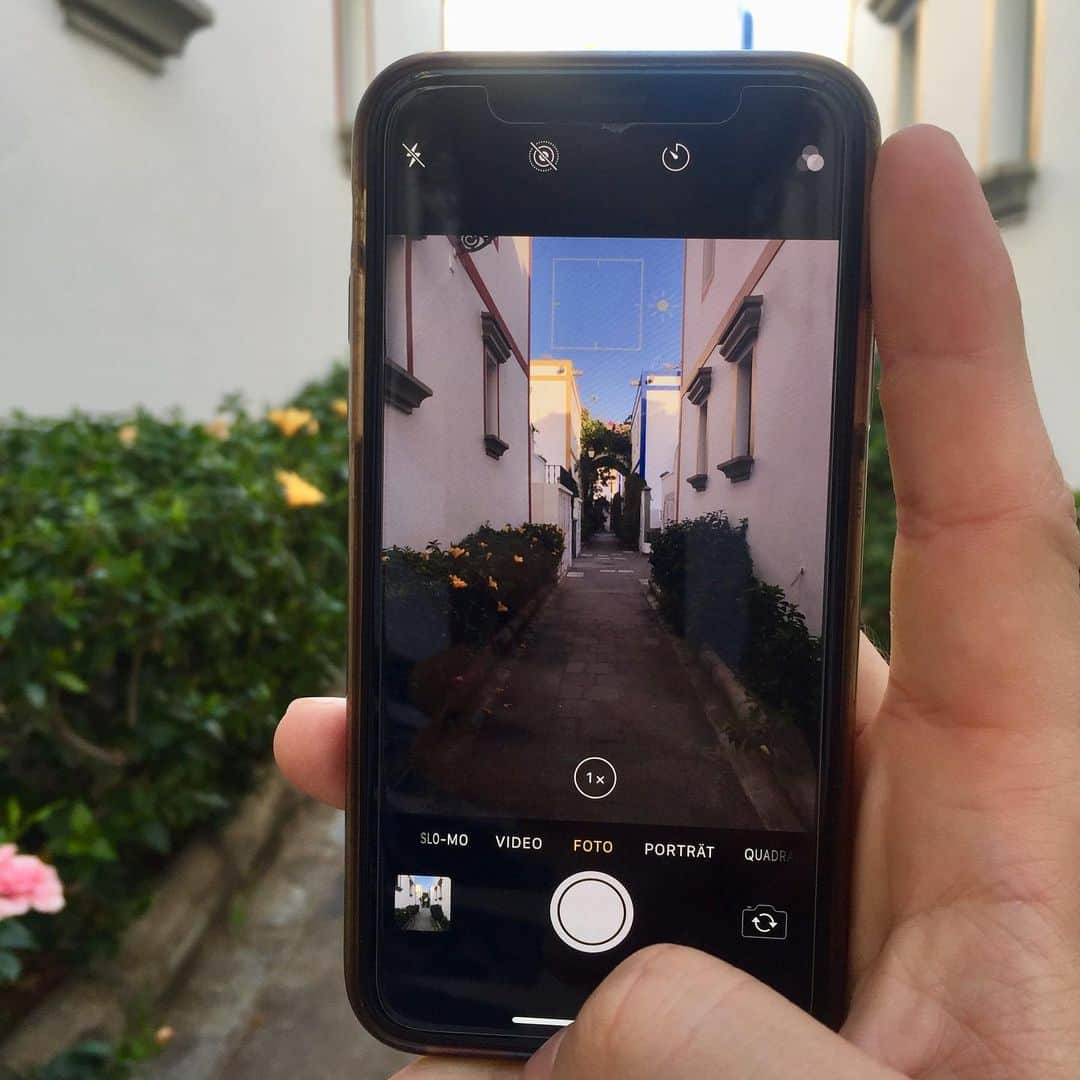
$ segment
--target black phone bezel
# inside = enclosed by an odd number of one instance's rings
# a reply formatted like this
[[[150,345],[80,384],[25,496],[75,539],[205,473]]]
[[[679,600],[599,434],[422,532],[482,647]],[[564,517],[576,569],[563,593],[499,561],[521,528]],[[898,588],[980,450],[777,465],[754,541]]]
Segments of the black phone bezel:
[[[380,1005],[376,979],[377,895],[369,883],[379,881],[378,798],[376,741],[364,721],[366,705],[373,700],[378,650],[376,576],[365,569],[377,561],[378,498],[381,457],[382,364],[365,365],[366,356],[378,355],[378,319],[365,316],[382,311],[385,225],[383,146],[391,114],[404,95],[418,88],[486,72],[534,75],[631,72],[664,75],[719,73],[810,88],[825,96],[842,121],[849,166],[843,175],[837,308],[837,340],[830,464],[826,593],[839,593],[843,603],[829,603],[824,635],[829,662],[824,671],[823,716],[837,719],[822,728],[812,990],[813,1016],[837,1028],[846,1010],[851,818],[851,722],[854,696],[871,359],[867,218],[869,189],[879,138],[876,110],[864,86],[846,67],[820,57],[793,53],[571,54],[494,54],[432,53],[409,57],[389,67],[375,79],[360,102],[353,133],[353,236],[349,284],[350,404],[349,636],[347,666],[348,735],[345,894],[345,979],[350,1004],[361,1023],[382,1042],[410,1052],[475,1053],[514,1057],[533,1052],[543,1036],[491,1036],[444,1032],[445,1038],[433,1041],[429,1031],[399,1025]]]

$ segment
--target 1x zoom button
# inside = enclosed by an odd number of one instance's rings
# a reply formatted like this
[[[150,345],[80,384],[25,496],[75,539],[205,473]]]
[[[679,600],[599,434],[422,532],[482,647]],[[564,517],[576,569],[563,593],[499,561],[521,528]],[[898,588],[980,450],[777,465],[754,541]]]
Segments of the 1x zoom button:
[[[550,910],[551,921],[556,934],[565,944],[578,951],[590,953],[604,952],[614,948],[624,941],[632,927],[634,912],[631,897],[621,882],[607,874],[597,871],[582,871],[567,878],[557,887],[551,899]]]

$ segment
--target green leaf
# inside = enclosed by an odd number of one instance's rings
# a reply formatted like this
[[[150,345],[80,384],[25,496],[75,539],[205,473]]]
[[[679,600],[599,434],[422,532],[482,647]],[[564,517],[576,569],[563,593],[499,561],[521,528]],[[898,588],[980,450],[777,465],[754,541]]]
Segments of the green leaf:
[[[85,681],[80,677],[74,673],[69,671],[61,671],[53,673],[53,679],[58,685],[72,693],[79,694],[84,694],[88,692],[89,688]]]
[[[140,830],[140,834],[145,844],[153,850],[162,854],[168,853],[171,847],[171,834],[164,824],[159,821],[147,821]]]
[[[11,951],[0,949],[0,985],[7,983],[13,983],[20,975],[22,971],[22,965],[18,957]]]
[[[37,948],[37,943],[34,937],[27,927],[16,918],[10,918],[0,921],[0,950],[31,950]]]
[[[83,510],[87,517],[97,517],[100,513],[101,506],[99,496],[95,491],[90,491],[85,494],[83,501]]]
[[[98,861],[115,861],[117,858],[117,853],[115,849],[106,837],[98,837],[86,848],[86,855]]]
[[[35,682],[25,683],[23,689],[24,695],[29,703],[36,709],[40,710],[45,707],[47,699],[47,695],[44,687],[40,684]]]
[[[92,813],[85,803],[79,802],[72,806],[69,821],[71,830],[77,834],[84,834],[95,829],[96,825]]]

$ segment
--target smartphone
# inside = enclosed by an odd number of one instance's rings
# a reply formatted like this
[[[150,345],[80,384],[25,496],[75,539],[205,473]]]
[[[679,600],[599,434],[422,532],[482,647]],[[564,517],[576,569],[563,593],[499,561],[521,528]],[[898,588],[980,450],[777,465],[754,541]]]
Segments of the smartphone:
[[[846,972],[850,743],[869,376],[866,199],[878,138],[874,106],[848,70],[814,56],[745,54],[429,55],[403,60],[377,78],[361,103],[354,135],[355,218],[351,282],[352,452],[346,974],[355,1013],[381,1040],[412,1050],[524,1055],[573,1019],[591,991],[632,951],[661,941],[696,947],[741,967],[830,1024],[841,1020]]]

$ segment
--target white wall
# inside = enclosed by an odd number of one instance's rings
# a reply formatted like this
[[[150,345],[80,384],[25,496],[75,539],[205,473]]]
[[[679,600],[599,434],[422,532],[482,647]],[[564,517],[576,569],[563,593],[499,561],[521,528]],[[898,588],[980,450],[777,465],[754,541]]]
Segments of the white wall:
[[[374,0],[374,52],[377,71],[397,60],[413,53],[439,50],[443,47],[442,0]]]
[[[787,240],[749,292],[763,296],[761,323],[753,357],[752,429],[753,472],[748,479],[733,483],[715,466],[731,457],[736,368],[717,354],[711,359],[712,387],[708,400],[708,477],[706,490],[697,492],[684,481],[696,471],[698,408],[683,397],[679,514],[684,520],[722,509],[734,523],[745,517],[750,522],[747,536],[757,577],[781,588],[803,613],[812,634],[821,632],[837,262],[837,245],[830,241]],[[688,241],[686,248],[685,350],[692,357],[717,328],[701,318],[692,298],[700,295],[699,241]],[[709,304],[726,311],[732,296],[710,296]],[[730,242],[718,244],[718,260]]]
[[[412,243],[414,376],[434,391],[411,415],[389,405],[385,409],[384,544],[423,548],[429,540],[455,541],[487,521],[497,527],[529,520],[530,455],[528,378],[513,355],[500,366],[500,436],[510,446],[497,461],[486,454],[484,443],[484,360],[480,321],[485,305],[446,237],[434,236]],[[475,261],[524,356],[528,352],[528,273],[522,247],[504,240],[498,253],[492,246],[479,253]],[[405,332],[392,326],[405,318],[403,288],[387,298],[392,341],[402,339]],[[393,358],[405,367],[405,357]]]
[[[672,387],[648,389],[646,399],[646,458],[645,481],[651,492],[651,515],[650,528],[660,528],[662,508],[661,473],[673,469],[678,436],[678,416],[680,395],[676,377],[672,377]]]
[[[210,415],[225,392],[240,388],[256,403],[279,401],[346,353],[346,282],[350,236],[349,182],[342,162],[335,88],[333,1],[235,0],[213,4],[215,23],[192,36],[183,55],[167,61],[163,75],[151,75],[125,58],[64,26],[58,2],[4,2],[0,54],[0,238],[0,353],[4,376],[0,412],[16,406],[37,413],[58,413],[74,406],[97,411],[181,406],[195,415]],[[436,0],[378,0],[375,56],[381,61],[438,43],[441,20]]]
[[[1080,3],[1043,0],[1046,21],[1042,52],[1034,57],[1043,77],[1042,106],[1033,120],[1041,135],[1034,162],[1037,172],[1025,218],[1003,223],[1002,234],[1015,268],[1024,311],[1029,357],[1041,408],[1067,482],[1080,489],[1080,426],[1076,419],[1080,403],[1080,323],[1072,314],[1080,291],[1080,271],[1075,254],[1080,248],[1080,129],[1074,119],[1076,101],[1080,100],[1080,67],[1074,59],[1080,39]],[[922,0],[919,38],[917,119],[953,130],[977,172],[1000,163],[1009,143],[1007,123],[1017,119],[1016,107],[993,93],[1008,80],[1010,56],[1014,64],[1022,41],[1008,41],[1016,0],[997,0],[1000,20],[989,50],[989,17],[995,7],[980,0]],[[860,0],[853,22],[851,64],[876,98],[885,135],[895,129],[896,31],[873,16]]]
[[[542,467],[538,473],[534,464],[532,491],[532,521],[556,525],[563,531],[565,542],[564,552],[561,560],[560,573],[568,569],[571,561],[571,535],[573,527],[572,509],[573,503],[571,495],[561,485],[543,482],[544,473]]]
[[[1023,222],[1005,225],[1001,231],[1016,270],[1024,312],[1028,350],[1040,406],[1068,483],[1080,490],[1080,323],[1075,314],[1080,292],[1080,266],[1076,257],[1080,247],[1080,129],[1075,118],[1080,94],[1080,67],[1075,56],[1080,45],[1080,4],[1046,2],[1046,44],[1041,146],[1036,158],[1038,176],[1032,188],[1029,212]]]
[[[534,443],[536,452],[544,457],[548,465],[559,465],[574,473],[580,450],[581,409],[572,374],[571,361],[531,360],[531,389],[530,416],[535,429]]]

